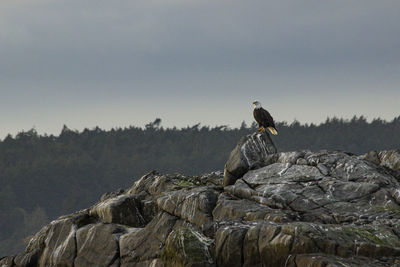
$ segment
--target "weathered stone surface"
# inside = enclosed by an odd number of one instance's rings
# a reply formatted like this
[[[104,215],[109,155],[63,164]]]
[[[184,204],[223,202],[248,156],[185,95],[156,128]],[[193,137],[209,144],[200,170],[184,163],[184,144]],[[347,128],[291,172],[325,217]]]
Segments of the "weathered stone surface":
[[[381,161],[380,160],[379,155],[377,151],[371,151],[361,156],[360,157],[360,158],[368,161],[375,164],[376,165],[380,165]]]
[[[43,227],[40,231],[33,236],[27,246],[24,253],[19,255],[15,256],[13,264],[17,266],[37,266],[38,264],[39,258],[45,247],[46,246],[45,241],[50,228],[51,228],[51,225],[46,225],[48,226]]]
[[[90,209],[61,217],[43,228],[30,241],[24,253],[0,259],[0,263],[6,266],[206,266],[297,266],[400,266],[400,176],[397,164],[399,151],[372,152],[361,157],[338,151],[298,151],[263,155],[257,163],[248,163],[249,168],[240,177],[234,176],[233,184],[223,187],[223,176],[221,171],[199,176],[186,176],[179,174],[162,174],[151,172],[140,179],[127,191],[121,190],[103,196],[101,200]]]
[[[143,261],[136,263],[126,263],[121,265],[121,266],[126,267],[164,267],[164,264],[163,264],[161,259],[156,258],[151,260]]]
[[[212,189],[205,187],[200,187],[185,191],[176,191],[170,192],[156,201],[160,209],[168,212],[169,213],[186,220],[200,227],[203,231],[207,231],[213,224],[212,211],[216,204],[218,196],[218,192]]]
[[[100,199],[100,202],[102,202],[108,199],[117,197],[118,196],[122,195],[125,191],[126,190],[120,189],[117,190],[113,192],[108,192],[103,194]]]
[[[218,221],[231,220],[239,220],[237,219],[244,220],[249,219],[250,216],[253,220],[262,219],[272,210],[267,207],[258,205],[251,201],[244,199],[235,199],[231,197],[227,194],[221,194],[219,198],[216,206],[214,210],[213,209],[213,214],[214,220]]]
[[[226,194],[220,194],[218,201],[213,213],[214,220],[220,222],[230,220],[255,221],[262,220],[266,220],[274,222],[283,222],[290,221],[297,216],[295,212],[273,209],[265,205],[260,205],[256,202],[245,199],[240,199],[234,198]]]
[[[119,236],[126,232],[125,228],[114,224],[107,224],[99,223],[97,224],[90,224],[78,230],[76,234],[77,251],[77,255],[74,262],[75,266],[111,266],[114,264],[118,267],[119,257]]]
[[[218,189],[222,189],[223,183],[223,172],[219,171],[215,171],[208,174],[205,174],[199,177],[199,181],[200,180],[202,185],[205,185],[212,188]]]
[[[4,266],[14,266],[12,265],[19,266],[37,266],[41,251],[39,250],[41,249],[35,249],[22,255],[18,255],[12,260],[14,261],[8,261],[6,265]],[[1,266],[3,267],[3,265],[0,265]]]
[[[390,151],[382,151],[377,155],[379,155],[380,165],[386,167],[395,171],[400,171],[400,150],[392,150]]]
[[[158,197],[163,195],[164,193],[176,190],[187,189],[196,187],[201,185],[201,177],[194,177],[186,176],[179,174],[160,174],[154,170],[140,179],[126,192],[129,194],[136,194],[141,196],[146,199],[151,199],[154,197]],[[218,174],[215,175],[218,176]]]
[[[216,234],[216,255],[218,262],[222,266],[285,266],[289,256],[316,253],[321,253],[325,255],[335,255],[346,258],[355,256],[370,257],[397,257],[400,255],[399,242],[398,238],[385,227],[380,228],[368,227],[356,227],[352,226],[340,227],[333,225],[324,225],[296,222],[292,223],[276,224],[264,222],[255,225],[238,223],[220,228]],[[229,254],[235,252],[235,256]]]
[[[0,261],[0,266],[3,267],[11,267],[14,263],[14,256],[6,256],[8,257],[1,258]]]
[[[242,266],[244,259],[243,246],[244,240],[248,227],[245,225],[232,224],[234,225],[223,226],[218,229],[215,235],[215,255],[218,266],[229,266],[233,267],[238,266]]]
[[[223,182],[224,186],[234,184],[235,181],[246,173],[248,170],[264,166],[268,164],[273,161],[276,154],[277,150],[270,137],[268,133],[264,132],[256,132],[252,134],[244,137],[243,137],[236,146],[231,153],[225,165],[224,172],[224,180]]]
[[[13,264],[16,266],[72,266],[76,253],[76,232],[78,228],[85,226],[85,225],[96,221],[96,218],[89,215],[88,210],[83,210],[70,215],[60,217],[41,229],[37,234],[32,237],[27,246],[24,253],[15,256]]]
[[[195,267],[207,267],[216,266],[211,255],[211,251],[213,243],[213,240],[208,238],[199,232],[189,227],[181,227],[172,231],[168,237],[165,245],[162,251],[162,259],[165,266],[168,267],[188,266]]]
[[[73,266],[76,253],[76,227],[68,217],[64,219],[60,219],[52,222],[46,237],[44,241],[45,247],[39,260],[39,266]]]
[[[158,215],[144,228],[132,228],[128,230],[128,233],[121,236],[119,241],[121,262],[122,265],[131,266],[148,261],[161,258],[161,250],[165,244],[167,238],[174,226],[178,218],[167,213],[163,212]]]
[[[399,265],[400,261],[393,259],[377,260],[369,258],[363,257],[358,257],[344,258],[337,256],[330,255],[312,254],[300,254],[298,255],[289,255],[284,266],[286,267],[346,267],[394,267]]]
[[[103,222],[110,223],[114,223],[126,225],[134,227],[138,227],[143,226],[147,223],[143,210],[143,205],[140,199],[135,195],[127,194],[129,195],[121,195],[111,198],[105,200],[97,204],[90,210],[90,214],[98,216]]]
[[[310,165],[298,165],[289,163],[274,163],[265,167],[248,172],[232,186],[226,187],[226,191],[239,198],[244,198],[268,206],[273,209],[284,210],[290,212],[292,216],[299,216],[298,220],[311,221],[318,221],[324,223],[353,223],[361,225],[367,222],[371,223],[375,220],[380,220],[387,214],[398,217],[397,212],[400,208],[398,200],[400,196],[399,184],[396,178],[374,167],[367,162],[353,156],[339,152],[330,153],[326,152],[316,153],[303,153]],[[284,161],[291,157],[289,154]],[[324,169],[320,171],[322,164]]]

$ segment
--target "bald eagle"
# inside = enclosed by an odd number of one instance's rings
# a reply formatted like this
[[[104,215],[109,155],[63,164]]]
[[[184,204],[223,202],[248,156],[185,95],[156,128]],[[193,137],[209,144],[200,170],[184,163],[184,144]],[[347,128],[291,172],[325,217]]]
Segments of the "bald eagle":
[[[278,134],[272,117],[268,111],[262,108],[261,103],[257,101],[254,101],[253,104],[255,107],[253,113],[253,115],[255,119],[259,125],[259,131],[265,131],[265,128],[269,128],[268,129],[273,135],[277,135]]]

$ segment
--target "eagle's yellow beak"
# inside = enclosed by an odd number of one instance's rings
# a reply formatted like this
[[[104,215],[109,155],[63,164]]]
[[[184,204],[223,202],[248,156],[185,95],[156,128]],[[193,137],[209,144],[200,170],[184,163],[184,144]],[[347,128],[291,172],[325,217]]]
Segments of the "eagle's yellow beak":
[[[256,102],[254,101],[252,102],[253,106]]]

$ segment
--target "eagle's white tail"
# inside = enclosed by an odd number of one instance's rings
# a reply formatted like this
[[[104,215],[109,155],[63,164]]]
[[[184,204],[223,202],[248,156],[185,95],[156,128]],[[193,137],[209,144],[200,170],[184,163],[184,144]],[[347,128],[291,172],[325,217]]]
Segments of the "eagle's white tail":
[[[275,128],[271,127],[268,127],[269,131],[274,135],[277,135],[278,134]]]

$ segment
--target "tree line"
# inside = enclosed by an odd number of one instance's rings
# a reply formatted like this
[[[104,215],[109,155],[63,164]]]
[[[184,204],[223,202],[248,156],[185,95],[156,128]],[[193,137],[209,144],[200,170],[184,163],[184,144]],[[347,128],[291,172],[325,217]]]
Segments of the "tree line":
[[[0,240],[0,256],[20,251],[24,246],[24,238],[38,230],[51,219],[89,206],[99,199],[103,193],[129,187],[136,180],[146,173],[155,169],[161,172],[178,172],[190,175],[195,175],[217,170],[222,170],[229,154],[240,138],[257,130],[256,124],[247,125],[243,122],[239,128],[230,128],[226,126],[209,127],[198,124],[184,128],[163,128],[159,118],[142,128],[133,126],[105,131],[98,127],[81,131],[71,130],[65,125],[59,135],[40,135],[33,129],[21,132],[14,136],[9,135],[0,142]],[[358,154],[374,150],[400,149],[400,116],[388,121],[377,119],[369,122],[362,116],[347,120],[336,118],[329,118],[319,125],[281,122],[276,124],[279,134],[271,138],[280,152],[307,149],[314,151],[323,149],[332,150],[343,150]]]

